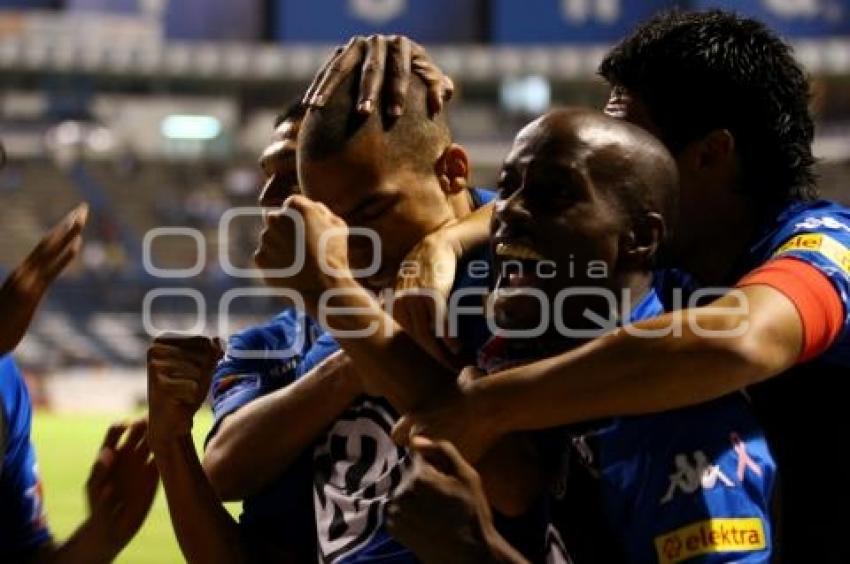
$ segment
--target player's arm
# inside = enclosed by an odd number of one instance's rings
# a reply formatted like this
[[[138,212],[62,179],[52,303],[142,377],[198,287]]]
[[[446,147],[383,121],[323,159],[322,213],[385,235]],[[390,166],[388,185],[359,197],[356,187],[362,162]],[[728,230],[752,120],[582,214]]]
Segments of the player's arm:
[[[326,359],[301,378],[283,388],[252,401],[226,417],[216,433],[207,445],[203,465],[211,483],[220,498],[226,500],[242,499],[257,492],[272,481],[300,455],[352,402],[361,392],[361,385],[350,360],[343,351],[339,351]]]
[[[250,560],[248,549],[243,543],[237,523],[224,508],[205,474],[191,436],[192,418],[203,401],[219,349],[201,337],[194,340],[156,339],[148,352],[148,379],[150,418],[149,440],[162,481],[174,530],[183,555],[189,563],[222,563],[245,562]]]
[[[267,284],[300,290],[307,312],[332,334],[352,359],[367,391],[387,398],[398,411],[405,412],[418,405],[440,386],[451,382],[456,376],[455,371],[447,368],[425,351],[383,310],[375,297],[355,281],[349,268],[346,224],[323,205],[296,194],[289,198],[280,211],[268,214],[255,261],[263,270],[278,269],[290,263],[295,253],[295,226],[286,214],[295,211],[303,218],[308,256],[299,272],[289,278],[267,277]],[[323,245],[319,244],[324,233],[334,234]],[[327,274],[328,267],[336,271],[332,276]]]
[[[387,508],[387,525],[392,535],[410,548],[423,563],[455,562],[508,563],[518,564],[528,562],[496,530],[480,476],[451,444],[443,441],[434,442],[418,436],[411,443],[414,459],[412,476],[390,502]]]
[[[79,253],[82,245],[81,233],[86,223],[88,215],[88,206],[82,203],[73,210],[59,223],[49,231],[31,252],[9,275],[0,288],[0,317],[3,321],[0,331],[0,354],[4,354],[14,349],[23,337],[39,304],[52,283]]]
[[[146,437],[147,423],[143,418],[128,425],[115,423],[109,429],[93,465],[86,487],[89,509],[89,515],[65,542],[57,543],[51,540],[40,546],[31,562],[59,564],[92,564],[112,562],[135,535],[143,523],[151,507],[158,482],[158,474],[150,455]]]
[[[447,365],[454,365],[458,360],[453,357],[461,351],[461,344],[446,330],[440,338],[437,331],[440,320],[436,309],[449,302],[459,262],[464,257],[488,243],[490,223],[494,204],[490,203],[478,208],[461,220],[451,222],[422,239],[404,258],[404,265],[416,265],[415,269],[402,268],[396,282],[392,315],[417,342]]]
[[[602,417],[651,413],[705,402],[774,376],[800,361],[818,355],[832,343],[840,328],[844,309],[828,279],[810,265],[796,261],[790,277],[757,271],[738,288],[707,306],[679,311],[640,322],[604,336],[564,354],[502,372],[473,382],[429,410],[406,419],[397,430],[399,440],[412,431],[451,438],[473,457],[500,435],[513,430],[543,429]],[[662,335],[649,335],[648,331],[662,331]]]

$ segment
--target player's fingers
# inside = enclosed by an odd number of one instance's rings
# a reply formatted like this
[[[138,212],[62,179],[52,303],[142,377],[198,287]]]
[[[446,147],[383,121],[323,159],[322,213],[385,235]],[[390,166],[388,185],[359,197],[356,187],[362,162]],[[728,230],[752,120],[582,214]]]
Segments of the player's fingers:
[[[110,448],[101,448],[98,452],[93,463],[86,484],[87,491],[94,493],[100,491],[110,475],[115,463],[115,452]]]
[[[408,414],[401,417],[393,427],[391,435],[394,442],[398,445],[404,447],[408,446],[410,442],[411,436],[415,428],[415,420]]]
[[[421,78],[426,84],[428,105],[430,113],[434,114],[438,113],[442,110],[444,103],[450,99],[453,93],[454,85],[433,62],[423,47],[414,42],[412,45],[411,64],[412,72]]]
[[[210,356],[214,354],[214,350],[210,342],[198,343],[167,337],[157,337],[148,351],[148,358],[163,361],[181,361],[200,366],[204,366],[207,362]]]
[[[319,85],[327,73],[328,70],[341,55],[347,46],[338,46],[331,55],[314,76],[313,80],[303,95],[301,104],[306,107],[310,107],[310,102],[314,96]]]
[[[384,36],[373,34],[367,40],[366,55],[362,65],[361,72],[360,92],[356,109],[363,114],[371,113],[378,98],[380,90],[383,85],[385,67],[386,69],[387,42]]]
[[[160,372],[156,374],[156,384],[163,393],[180,402],[188,404],[193,404],[197,399],[199,391],[199,387],[197,382],[183,378],[174,377]]]
[[[161,360],[155,359],[150,362],[151,367],[156,373],[165,375],[174,378],[187,380],[196,382],[202,379],[204,376],[200,367],[196,364],[177,359]]]
[[[44,271],[44,279],[48,284],[55,280],[80,253],[83,243],[82,238],[78,236],[67,247],[63,249],[59,255],[51,258],[49,263],[45,264]]]
[[[339,56],[335,58],[326,71],[306,105],[316,108],[322,107],[341,82],[356,66],[362,59],[366,46],[366,40],[362,37],[353,37]]]
[[[87,221],[89,213],[88,204],[82,203],[72,210],[44,236],[27,258],[35,264],[41,264],[62,253],[80,234]]]
[[[147,419],[137,419],[131,423],[128,429],[123,442],[122,447],[131,450],[135,450],[141,441],[143,441],[146,435],[147,427]]]
[[[402,115],[411,75],[411,68],[412,48],[410,40],[404,36],[395,36],[391,38],[387,60],[386,76],[389,81],[389,91],[388,112],[391,116],[398,117]]]
[[[460,477],[467,483],[479,482],[480,478],[474,469],[463,457],[454,445],[448,441],[442,440],[434,441],[424,437],[416,436],[411,439],[410,446],[411,450],[422,457],[429,464],[444,474]]]
[[[115,449],[128,426],[125,422],[117,422],[110,425],[105,435],[100,448]]]
[[[153,369],[158,370],[166,369],[170,372],[182,372],[187,374],[198,372],[203,372],[205,368],[209,365],[211,354],[208,352],[190,352],[161,345],[156,345],[149,350],[148,358],[148,362]]]

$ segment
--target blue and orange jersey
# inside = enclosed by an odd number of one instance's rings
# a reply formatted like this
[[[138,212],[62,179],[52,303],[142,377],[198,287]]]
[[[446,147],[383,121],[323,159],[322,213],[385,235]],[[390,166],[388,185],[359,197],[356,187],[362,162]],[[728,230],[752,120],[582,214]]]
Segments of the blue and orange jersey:
[[[811,202],[800,202],[790,205],[771,222],[750,250],[745,270],[753,270],[767,263],[781,259],[792,259],[803,266],[812,267],[828,279],[838,296],[842,307],[841,324],[835,337],[820,357],[824,360],[848,366],[850,362],[850,276],[850,209],[832,202],[820,200]]]
[[[0,562],[23,560],[50,539],[43,503],[42,487],[38,474],[37,460],[30,436],[31,431],[32,409],[29,394],[22,376],[11,355],[5,355],[0,360],[0,429],[3,433],[0,474]]]
[[[837,203],[820,200],[790,204],[767,224],[751,248],[741,273],[748,272],[743,283],[768,284],[788,296],[800,312],[804,341],[798,364],[783,374],[751,387],[748,391],[757,414],[767,433],[779,468],[781,530],[783,539],[781,558],[786,562],[850,562],[850,547],[840,540],[850,526],[850,492],[833,479],[829,468],[843,467],[849,462],[843,445],[846,421],[842,418],[847,409],[844,383],[850,369],[850,209]]]

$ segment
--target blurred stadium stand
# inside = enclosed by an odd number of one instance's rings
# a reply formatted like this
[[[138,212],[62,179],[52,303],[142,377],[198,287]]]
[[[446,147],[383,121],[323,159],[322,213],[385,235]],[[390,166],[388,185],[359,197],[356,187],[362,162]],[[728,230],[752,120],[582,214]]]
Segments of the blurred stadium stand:
[[[850,164],[850,0],[432,0],[25,0],[0,0],[1,136],[11,162],[0,175],[2,202],[0,264],[7,267],[21,259],[43,230],[81,199],[91,202],[93,210],[84,255],[59,284],[19,352],[23,364],[36,373],[74,366],[140,367],[148,338],[142,326],[141,305],[147,292],[161,286],[198,289],[209,305],[204,315],[209,333],[218,333],[217,307],[225,291],[247,284],[224,274],[219,261],[219,220],[225,209],[252,204],[259,179],[254,160],[268,139],[275,114],[302,91],[334,46],[355,33],[404,33],[426,44],[440,66],[457,81],[458,91],[450,112],[456,138],[471,151],[476,184],[490,185],[518,127],[553,104],[601,105],[607,92],[594,70],[607,47],[657,10],[673,6],[733,8],[766,21],[795,45],[796,53],[814,79],[813,105],[819,125],[816,147],[824,195],[850,202],[846,186]],[[160,280],[143,269],[143,242],[150,229],[165,226],[188,226],[202,233],[205,257],[197,278]],[[162,268],[189,268],[198,258],[197,242],[187,237],[158,238],[151,249],[153,263]],[[195,320],[195,305],[191,299],[174,297],[157,300],[154,319],[156,327],[190,326]],[[238,266],[248,266],[258,222],[243,220],[227,234],[231,260]],[[233,328],[271,314],[277,307],[270,299],[234,301]]]

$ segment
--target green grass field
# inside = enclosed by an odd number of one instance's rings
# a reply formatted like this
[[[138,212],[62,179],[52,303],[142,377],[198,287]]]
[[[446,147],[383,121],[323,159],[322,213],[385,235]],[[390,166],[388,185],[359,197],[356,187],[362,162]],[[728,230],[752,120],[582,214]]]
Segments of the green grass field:
[[[79,524],[86,514],[86,504],[84,494],[84,484],[98,447],[109,424],[122,418],[103,415],[57,415],[42,411],[36,413],[33,425],[33,438],[37,451],[40,472],[43,480],[49,522],[55,536],[63,540]],[[147,521],[137,536],[115,562],[126,564],[167,564],[183,562],[171,526],[161,486]],[[195,434],[196,444],[200,444],[211,423],[211,418],[208,411],[202,409],[202,415],[195,420]],[[233,512],[237,507],[229,507]]]

